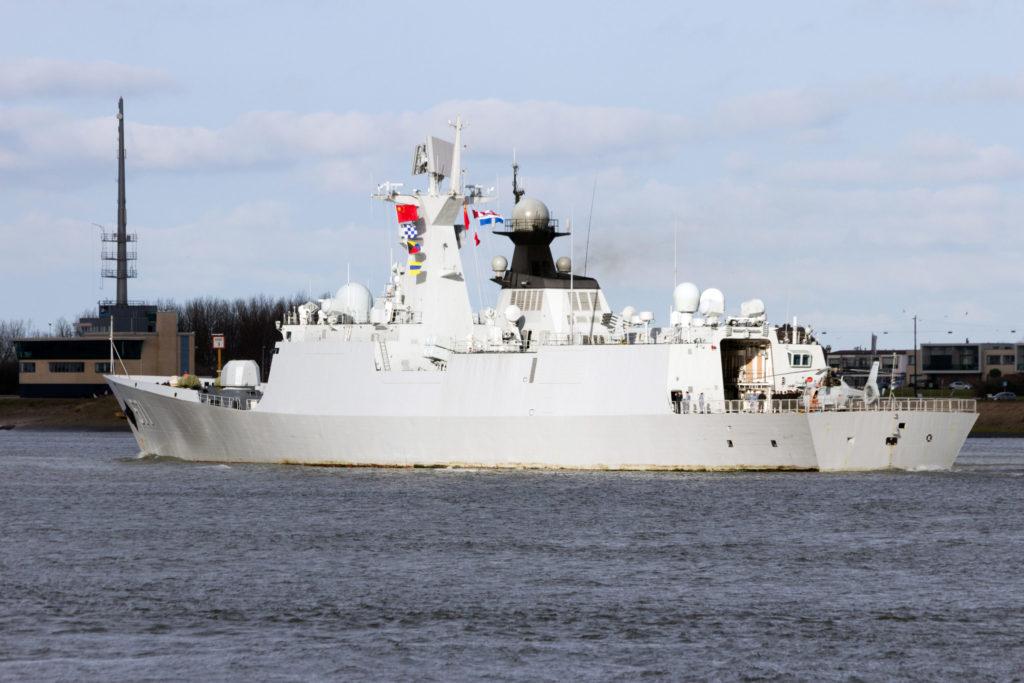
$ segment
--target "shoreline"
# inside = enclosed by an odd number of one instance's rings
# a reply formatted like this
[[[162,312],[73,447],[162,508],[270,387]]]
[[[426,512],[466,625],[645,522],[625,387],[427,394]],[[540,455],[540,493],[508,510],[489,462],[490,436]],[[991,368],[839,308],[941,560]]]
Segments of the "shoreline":
[[[0,397],[0,429],[11,429],[41,431],[93,431],[97,432],[130,431],[127,421],[113,396],[79,399],[53,399]],[[978,401],[979,419],[970,433],[969,438],[1024,438],[1024,401],[1006,402]]]

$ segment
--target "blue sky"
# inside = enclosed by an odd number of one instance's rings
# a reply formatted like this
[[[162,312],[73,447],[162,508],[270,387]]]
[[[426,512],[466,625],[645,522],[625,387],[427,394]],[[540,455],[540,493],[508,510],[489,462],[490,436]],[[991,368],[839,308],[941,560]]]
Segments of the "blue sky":
[[[445,122],[459,113],[467,120],[465,165],[469,181],[499,186],[501,209],[510,208],[509,163],[516,148],[529,194],[547,202],[560,220],[575,219],[578,266],[595,182],[589,274],[599,278],[613,307],[649,308],[664,322],[673,284],[673,233],[678,235],[678,279],[723,289],[730,310],[752,296],[764,299],[775,322],[797,314],[838,348],[868,343],[873,330],[883,345],[910,345],[911,315],[919,314],[921,341],[1024,339],[1024,192],[1024,5],[1014,2],[864,0],[860,2],[503,4],[178,2],[0,3],[0,318],[30,318],[38,328],[113,295],[113,281],[100,282],[98,227],[115,225],[116,96],[126,97],[129,228],[139,234],[139,278],[129,284],[131,298],[157,299],[323,291],[342,285],[347,273],[379,290],[395,232],[392,214],[368,200],[376,182],[406,182],[412,148],[425,134],[448,135]],[[511,255],[504,239],[486,236],[482,247],[463,250],[470,278],[496,254]],[[496,287],[483,283],[484,305],[492,305]]]

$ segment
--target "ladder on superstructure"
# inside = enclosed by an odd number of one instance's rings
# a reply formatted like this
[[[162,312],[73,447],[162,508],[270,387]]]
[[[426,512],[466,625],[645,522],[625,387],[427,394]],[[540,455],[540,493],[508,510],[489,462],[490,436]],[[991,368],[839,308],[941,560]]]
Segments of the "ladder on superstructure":
[[[386,345],[386,341],[382,338],[378,338],[378,343],[381,355],[381,369],[384,371],[390,371],[389,354]]]

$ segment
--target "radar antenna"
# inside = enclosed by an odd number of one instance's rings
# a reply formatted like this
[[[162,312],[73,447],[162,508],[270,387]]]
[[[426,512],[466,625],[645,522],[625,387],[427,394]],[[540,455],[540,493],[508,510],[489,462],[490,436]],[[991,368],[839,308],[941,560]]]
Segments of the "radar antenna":
[[[521,198],[525,194],[525,190],[518,185],[518,174],[519,166],[516,160],[515,151],[513,151],[513,162],[512,166],[513,172],[513,187],[514,203],[518,204]]]

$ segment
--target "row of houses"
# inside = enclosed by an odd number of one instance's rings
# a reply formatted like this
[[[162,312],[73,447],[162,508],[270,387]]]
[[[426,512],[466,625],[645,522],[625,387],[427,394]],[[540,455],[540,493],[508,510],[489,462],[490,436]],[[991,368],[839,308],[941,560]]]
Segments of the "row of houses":
[[[1024,343],[966,343],[923,344],[916,350],[898,349],[894,350],[860,349],[829,351],[828,362],[833,371],[846,377],[851,385],[864,381],[874,360],[880,360],[879,385],[884,386],[907,387],[916,381],[918,387],[944,388],[954,381],[964,381],[976,387],[988,379],[1024,373]]]

